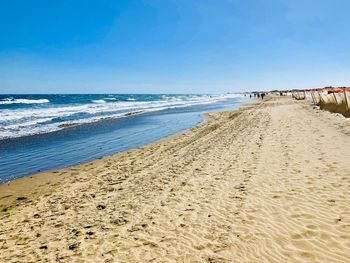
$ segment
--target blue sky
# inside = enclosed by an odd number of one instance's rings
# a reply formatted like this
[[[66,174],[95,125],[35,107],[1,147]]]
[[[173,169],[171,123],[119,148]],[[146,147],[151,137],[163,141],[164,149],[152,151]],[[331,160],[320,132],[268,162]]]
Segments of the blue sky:
[[[13,0],[0,2],[0,93],[210,93],[216,93],[255,90],[283,89],[345,85],[350,86],[350,22],[349,18],[350,0],[319,1],[297,0],[149,0],[139,1],[133,0],[65,1]]]

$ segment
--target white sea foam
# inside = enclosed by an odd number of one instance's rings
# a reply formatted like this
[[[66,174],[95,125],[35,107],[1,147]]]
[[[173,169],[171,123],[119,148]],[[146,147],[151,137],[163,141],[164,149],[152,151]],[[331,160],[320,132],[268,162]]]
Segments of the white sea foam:
[[[102,99],[98,100],[93,100],[90,102],[97,103],[101,103],[99,104],[103,103],[106,103],[106,101]]]
[[[0,101],[0,105],[17,104],[37,104],[47,103],[51,102],[47,99],[17,99],[7,98],[5,99]]]

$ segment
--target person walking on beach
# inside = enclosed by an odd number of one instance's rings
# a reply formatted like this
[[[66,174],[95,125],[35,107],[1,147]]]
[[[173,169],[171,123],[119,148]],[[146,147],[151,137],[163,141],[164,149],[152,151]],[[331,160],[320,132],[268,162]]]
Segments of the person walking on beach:
[[[264,99],[265,93],[262,93],[261,95],[262,101]]]

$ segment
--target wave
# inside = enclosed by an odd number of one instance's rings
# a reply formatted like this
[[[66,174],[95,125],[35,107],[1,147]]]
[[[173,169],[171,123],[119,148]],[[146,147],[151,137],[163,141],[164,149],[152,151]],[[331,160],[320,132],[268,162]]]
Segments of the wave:
[[[51,102],[47,99],[17,99],[7,98],[5,99],[0,101],[0,105],[18,104],[39,104],[47,103]]]
[[[16,138],[20,137],[47,133],[61,130],[65,128],[73,127],[78,125],[97,122],[103,120],[119,118],[126,117],[143,113],[145,111],[133,111],[125,113],[119,114],[115,114],[104,117],[95,117],[84,119],[70,121],[66,121],[58,123],[52,123],[44,125],[40,125],[46,123],[51,119],[44,119],[30,122],[30,121],[19,125],[15,125],[4,127],[0,127],[0,139],[5,139]]]
[[[106,103],[106,101],[102,99],[98,99],[100,100],[91,100],[91,102],[96,103],[101,103],[99,104],[103,103]]]

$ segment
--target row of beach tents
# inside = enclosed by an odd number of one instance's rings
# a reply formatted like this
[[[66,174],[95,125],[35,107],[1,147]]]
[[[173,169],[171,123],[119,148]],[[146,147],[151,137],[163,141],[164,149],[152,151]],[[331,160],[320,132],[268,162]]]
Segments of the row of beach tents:
[[[292,90],[282,92],[289,95],[298,100],[307,100],[318,106],[322,109],[328,111],[342,114],[346,117],[350,117],[350,87],[327,87],[319,89],[297,90]]]

